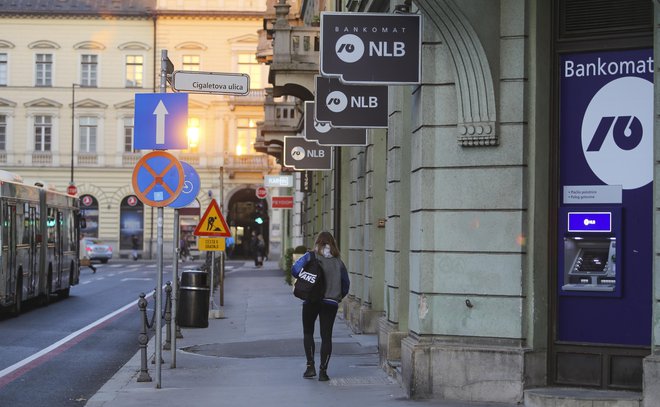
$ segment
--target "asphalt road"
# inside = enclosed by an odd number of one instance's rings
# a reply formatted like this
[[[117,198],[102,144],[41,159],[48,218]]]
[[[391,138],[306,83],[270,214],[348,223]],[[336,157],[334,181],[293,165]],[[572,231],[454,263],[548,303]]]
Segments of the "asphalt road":
[[[13,318],[3,317],[0,321],[0,407],[27,406],[84,406],[87,400],[139,349],[137,340],[140,329],[140,316],[136,302],[141,292],[152,294],[157,282],[155,261],[112,260],[106,264],[98,264],[96,274],[86,267],[82,268],[80,285],[72,287],[70,298],[53,302],[48,306],[27,306],[20,316]],[[172,262],[164,262],[163,283],[172,279]],[[198,268],[200,262],[180,264],[180,272],[188,268]],[[155,301],[153,297],[149,297],[148,316],[152,316]]]

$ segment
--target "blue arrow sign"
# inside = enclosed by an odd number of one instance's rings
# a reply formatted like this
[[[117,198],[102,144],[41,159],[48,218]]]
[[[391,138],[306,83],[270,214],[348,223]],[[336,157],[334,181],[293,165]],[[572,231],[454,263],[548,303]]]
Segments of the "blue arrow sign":
[[[194,201],[199,192],[201,184],[200,177],[194,168],[186,162],[180,161],[182,166],[183,166],[185,181],[182,189],[176,200],[167,206],[177,209],[185,207]]]
[[[169,149],[188,149],[187,137],[188,117],[188,94],[182,93],[170,94],[162,93],[154,94],[135,94],[134,139],[133,146],[135,150],[146,149],[160,150]]]

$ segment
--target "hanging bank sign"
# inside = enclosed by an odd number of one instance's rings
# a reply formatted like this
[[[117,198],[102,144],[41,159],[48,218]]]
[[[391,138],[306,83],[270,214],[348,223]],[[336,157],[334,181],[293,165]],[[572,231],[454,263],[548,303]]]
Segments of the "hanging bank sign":
[[[344,83],[397,84],[419,84],[421,80],[421,46],[422,30],[421,15],[417,14],[346,13],[325,12],[321,14],[321,66],[320,70],[323,76],[339,76]]]
[[[377,128],[387,128],[388,122],[388,86],[348,85],[342,84],[338,78],[327,78],[316,76],[316,119],[321,122],[328,122],[334,127]]]
[[[327,122],[320,122],[315,117],[315,102],[309,101],[305,101],[304,106],[305,111],[304,122],[304,138],[309,141],[314,141],[321,145],[342,146],[363,146],[367,144],[366,134],[367,132],[366,128],[336,128],[332,126]]]
[[[304,137],[290,136],[285,136],[283,153],[284,157],[284,165],[298,170],[332,170],[332,147],[328,146],[323,146],[314,141],[307,141]]]

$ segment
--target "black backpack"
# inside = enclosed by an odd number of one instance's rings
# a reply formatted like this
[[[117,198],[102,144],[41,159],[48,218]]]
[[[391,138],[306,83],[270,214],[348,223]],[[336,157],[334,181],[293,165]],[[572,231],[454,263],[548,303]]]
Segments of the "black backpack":
[[[300,273],[294,285],[294,296],[303,300],[310,301],[318,301],[322,299],[325,293],[325,282],[321,266],[313,251],[310,252],[311,259]]]

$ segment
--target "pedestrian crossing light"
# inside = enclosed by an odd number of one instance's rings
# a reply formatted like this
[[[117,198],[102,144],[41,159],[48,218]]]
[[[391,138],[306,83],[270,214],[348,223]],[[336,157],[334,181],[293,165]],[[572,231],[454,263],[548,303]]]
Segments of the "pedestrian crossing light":
[[[255,206],[254,222],[259,225],[262,225],[265,221],[266,217],[266,213],[265,209],[264,204],[263,202],[257,202]]]

